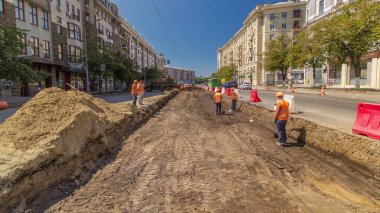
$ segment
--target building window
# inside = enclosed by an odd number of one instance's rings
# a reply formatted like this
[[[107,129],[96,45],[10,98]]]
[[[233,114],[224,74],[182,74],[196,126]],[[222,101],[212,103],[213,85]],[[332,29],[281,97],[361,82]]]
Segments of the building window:
[[[44,11],[42,11],[42,21],[43,21],[42,25],[42,29],[49,30],[49,26],[48,13]]]
[[[324,10],[324,0],[320,0],[319,3],[319,15],[323,14]]]
[[[70,6],[68,1],[66,1],[66,12],[69,13],[70,11]]]
[[[308,21],[309,17],[309,10],[306,10],[306,21]]]
[[[270,34],[269,37],[270,40],[272,40],[276,37],[275,36],[274,34]]]
[[[285,12],[282,13],[282,18],[285,19],[287,18],[287,13]]]
[[[80,10],[81,9],[77,8],[77,16],[76,17],[77,21],[80,21]]]
[[[274,24],[270,24],[270,29],[271,31],[275,29],[275,25]]]
[[[57,25],[57,33],[60,34],[61,34],[61,25]]]
[[[57,0],[57,10],[60,11],[61,11],[61,0]]]
[[[275,14],[270,14],[270,20],[275,20]]]
[[[31,47],[32,55],[35,56],[39,56],[39,39],[34,37],[31,37]]]
[[[27,47],[26,34],[22,34],[24,35],[19,35],[18,38],[22,43],[23,45],[24,46],[20,47],[20,54],[22,55],[26,55],[27,53]]]
[[[73,62],[80,62],[81,60],[81,49],[79,47],[75,46],[69,46],[69,60]]]
[[[49,41],[45,41],[44,39],[43,44],[43,54],[45,58],[50,58],[50,45]]]
[[[86,14],[86,22],[89,23],[90,21],[90,16],[87,12]]]
[[[29,14],[30,24],[37,26],[38,26],[37,11],[37,7],[33,6],[30,6],[29,9]]]
[[[64,59],[63,58],[62,49],[62,45],[60,45],[62,44],[58,45],[58,50],[57,48],[58,54],[57,58],[60,60]]]
[[[294,20],[294,29],[300,29],[300,21],[298,20]]]
[[[3,6],[4,8],[3,4],[3,0],[0,0],[0,12],[4,12]]]
[[[68,23],[69,37],[69,38],[79,40],[80,42],[81,38],[81,30],[79,26],[71,23]]]
[[[287,27],[286,23],[282,23],[282,30],[286,30],[287,28]]]
[[[14,5],[15,3],[15,14],[17,19],[23,21],[25,21],[24,12],[24,4],[23,0],[15,0]]]
[[[301,11],[299,8],[298,10],[294,10],[293,13],[293,18],[300,18],[301,16]]]

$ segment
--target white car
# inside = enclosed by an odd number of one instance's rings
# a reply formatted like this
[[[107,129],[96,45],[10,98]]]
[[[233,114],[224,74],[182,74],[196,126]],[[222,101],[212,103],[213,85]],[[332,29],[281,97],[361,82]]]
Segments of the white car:
[[[239,87],[241,89],[246,90],[250,90],[251,88],[251,84],[247,82],[243,82]]]

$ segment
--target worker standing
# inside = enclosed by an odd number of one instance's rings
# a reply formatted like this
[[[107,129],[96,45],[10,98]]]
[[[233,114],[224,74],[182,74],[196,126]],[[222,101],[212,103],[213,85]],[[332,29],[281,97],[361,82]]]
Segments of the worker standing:
[[[222,93],[218,90],[214,95],[214,100],[216,107],[216,115],[220,115],[222,114],[221,110],[222,106]]]
[[[237,102],[237,95],[236,91],[234,87],[233,88],[232,86],[231,91],[230,93],[231,97],[232,111],[235,111],[236,110]]]
[[[138,93],[137,85],[138,81],[136,80],[134,80],[134,82],[131,88],[131,93],[133,97],[133,105],[136,105]]]
[[[145,87],[144,82],[143,80],[140,80],[140,82],[137,86],[138,93],[139,103],[140,105],[144,105],[143,104],[142,100],[143,102],[144,91]]]
[[[278,100],[276,108],[276,112],[274,118],[274,124],[276,124],[279,140],[279,145],[283,146],[286,145],[287,141],[286,129],[286,125],[289,118],[289,103],[287,102],[283,99],[284,95],[283,92],[277,92],[276,95],[277,100]]]

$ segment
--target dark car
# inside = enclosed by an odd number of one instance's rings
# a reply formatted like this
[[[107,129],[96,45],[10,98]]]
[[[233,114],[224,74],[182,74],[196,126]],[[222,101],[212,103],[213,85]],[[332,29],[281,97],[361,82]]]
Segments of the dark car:
[[[232,82],[227,82],[223,83],[222,87],[223,86],[225,88],[233,88],[231,87],[237,88],[237,83],[234,81],[230,81]]]

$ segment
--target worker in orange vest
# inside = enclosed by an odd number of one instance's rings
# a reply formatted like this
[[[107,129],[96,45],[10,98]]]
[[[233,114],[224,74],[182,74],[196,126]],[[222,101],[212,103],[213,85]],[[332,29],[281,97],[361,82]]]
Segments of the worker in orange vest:
[[[222,93],[219,91],[217,91],[214,96],[214,100],[216,107],[216,115],[220,115],[222,114],[221,110],[222,104]]]
[[[134,82],[131,88],[131,93],[133,96],[133,105],[136,105],[138,93],[137,85],[138,81],[136,80],[134,80]]]
[[[236,91],[234,87],[232,87],[231,90],[230,95],[231,97],[232,111],[235,111],[236,110],[237,100],[237,95]]]
[[[144,90],[145,88],[144,81],[142,80],[140,80],[140,84],[139,82],[137,86],[138,91],[139,103],[141,105],[143,105],[142,101],[143,101]]]
[[[276,112],[274,118],[274,124],[276,124],[279,140],[279,145],[283,146],[286,145],[287,141],[286,129],[286,125],[289,118],[289,103],[283,99],[284,95],[283,92],[276,92],[276,97],[278,101],[276,105]]]

